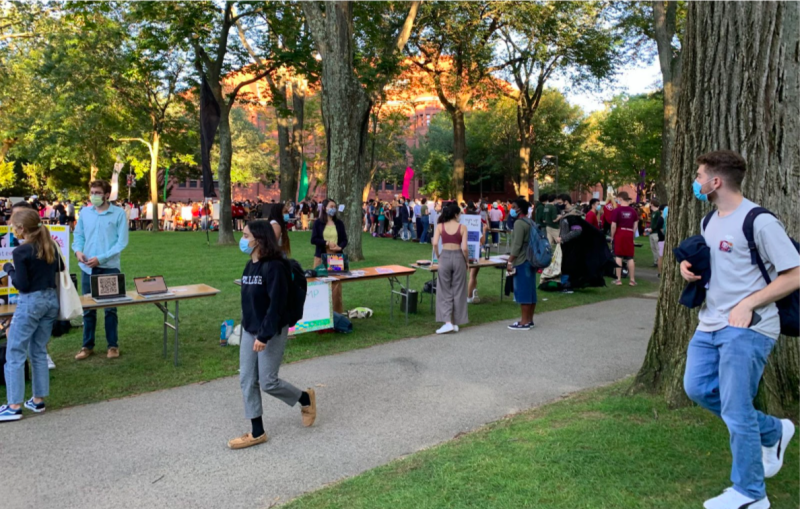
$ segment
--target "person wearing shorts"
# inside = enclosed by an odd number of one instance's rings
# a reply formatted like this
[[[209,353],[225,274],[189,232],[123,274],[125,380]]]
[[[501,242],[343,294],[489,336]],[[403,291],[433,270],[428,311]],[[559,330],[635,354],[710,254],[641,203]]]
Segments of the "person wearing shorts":
[[[613,240],[615,260],[617,265],[615,285],[622,285],[621,279],[622,265],[623,261],[627,262],[630,280],[629,282],[630,286],[636,286],[635,276],[634,249],[634,239],[638,224],[638,215],[635,209],[630,206],[631,201],[627,192],[623,191],[617,195],[620,206],[614,210],[611,220],[611,233]]]
[[[537,227],[526,217],[531,204],[525,200],[520,197],[511,204],[509,212],[510,217],[522,219],[514,222],[507,271],[513,273],[514,283],[514,299],[521,307],[521,319],[508,326],[509,330],[526,331],[531,330],[534,326],[533,318],[535,311],[537,300],[536,288],[537,284],[536,277],[537,272],[527,260],[527,247],[530,242],[533,228]]]

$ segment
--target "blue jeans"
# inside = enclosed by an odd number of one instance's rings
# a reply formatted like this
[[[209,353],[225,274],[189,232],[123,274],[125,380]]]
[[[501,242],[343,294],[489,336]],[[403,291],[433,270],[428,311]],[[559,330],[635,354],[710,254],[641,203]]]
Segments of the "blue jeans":
[[[515,267],[516,271],[513,282],[514,290],[514,299],[516,303],[528,305],[537,303],[537,282],[536,278],[537,272],[527,261]]]
[[[728,327],[714,332],[696,331],[688,347],[684,385],[687,395],[695,402],[723,419],[730,433],[730,445],[733,459],[731,477],[735,490],[751,498],[760,499],[766,496],[762,458],[762,446],[774,446],[782,435],[782,426],[779,419],[764,414],[754,408],[753,403],[767,359],[774,345],[773,339],[749,329]]]
[[[420,220],[422,225],[421,228],[422,232],[420,238],[420,242],[425,243],[429,242],[429,235],[428,231],[429,231],[430,218],[426,215],[427,216],[422,216]]]
[[[59,308],[58,297],[55,288],[25,294],[20,293],[9,331],[4,372],[7,386],[7,400],[9,404],[23,404],[25,388],[24,372],[26,359],[30,357],[32,369],[32,388],[33,396],[43,398],[49,395],[49,374],[46,349]]]
[[[498,244],[499,242],[499,233],[495,232],[491,232],[492,239],[492,243],[494,244]],[[490,221],[490,228],[493,229],[499,229],[500,227],[500,222],[498,221]]]
[[[106,337],[109,348],[118,348],[118,326],[117,307],[105,308],[104,312]],[[83,347],[89,349],[94,349],[97,310],[85,310],[83,314],[84,319],[83,336]],[[85,272],[82,272],[82,290],[83,294],[91,294],[91,276]],[[92,275],[113,274],[119,274],[121,270],[113,268],[103,268],[97,267],[92,269]]]
[[[411,224],[410,220],[409,222],[404,222],[402,226],[401,237],[404,240],[412,240],[413,238],[413,233],[411,225]],[[406,238],[406,231],[408,232],[408,236]]]

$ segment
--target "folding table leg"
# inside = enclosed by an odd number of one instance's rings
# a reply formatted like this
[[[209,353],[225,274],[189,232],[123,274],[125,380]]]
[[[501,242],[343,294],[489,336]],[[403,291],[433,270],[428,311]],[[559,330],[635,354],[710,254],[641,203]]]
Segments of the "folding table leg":
[[[179,300],[175,300],[175,307],[174,320],[175,324],[174,331],[174,366],[178,366],[178,359],[179,337]]]

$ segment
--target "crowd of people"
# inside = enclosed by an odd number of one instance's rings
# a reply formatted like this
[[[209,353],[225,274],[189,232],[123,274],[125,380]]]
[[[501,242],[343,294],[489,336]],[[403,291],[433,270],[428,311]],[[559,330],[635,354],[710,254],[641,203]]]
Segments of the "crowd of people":
[[[794,424],[756,411],[753,402],[767,359],[785,323],[775,303],[800,289],[800,255],[778,219],[741,195],[746,162],[736,153],[721,150],[700,156],[693,190],[697,200],[713,202],[716,207],[701,223],[701,235],[684,240],[675,252],[693,304],[700,307],[700,323],[688,347],[684,385],[688,397],[725,420],[731,436],[733,487],[705,503],[705,508],[768,507],[764,479],[775,475],[783,464],[783,452],[794,433]],[[550,268],[534,265],[532,246],[542,243],[563,254],[558,282],[566,291],[589,286],[604,286],[604,264],[614,255],[615,284],[620,285],[623,266],[627,266],[630,285],[635,287],[634,238],[648,232],[655,265],[661,269],[668,209],[656,200],[636,205],[624,190],[602,202],[596,198],[577,205],[568,194],[544,194],[532,205],[524,196],[508,201],[458,203],[449,201],[398,198],[395,204],[372,200],[364,204],[364,230],[377,236],[427,243],[431,238],[438,261],[436,316],[439,334],[452,333],[468,322],[468,304],[477,302],[477,267],[471,267],[467,228],[459,221],[462,213],[481,216],[481,245],[498,245],[497,229],[511,231],[506,269],[521,318],[507,327],[515,331],[532,329],[537,299],[537,272]],[[296,277],[288,226],[310,229],[316,267],[326,255],[342,254],[348,242],[344,223],[337,217],[341,207],[332,199],[294,204],[233,203],[234,218],[244,231],[239,246],[247,260],[241,280],[242,334],[240,353],[240,385],[251,432],[229,441],[229,448],[240,449],[265,442],[260,390],[292,406],[300,404],[302,425],[311,426],[316,420],[316,397],[313,389],[302,390],[278,377],[289,330],[299,309],[289,309]],[[5,370],[8,403],[0,407],[0,421],[21,420],[23,408],[41,414],[50,390],[46,347],[59,310],[55,275],[65,269],[62,255],[44,226],[48,218],[62,224],[72,223],[70,202],[46,204],[33,197],[30,201],[4,205],[15,236],[25,241],[13,251],[13,262],[3,266],[20,295],[8,336]],[[127,245],[131,218],[124,208],[110,203],[110,185],[97,180],[90,185],[89,204],[77,214],[72,249],[80,264],[82,292],[89,293],[91,275],[119,273],[121,254]],[[74,359],[83,360],[94,354],[96,311],[84,311],[83,345]],[[105,308],[107,358],[119,358],[116,308]],[[24,364],[29,357],[33,369],[32,398],[25,400]],[[341,288],[334,283],[333,309],[341,309]],[[165,229],[180,216],[164,215]],[[210,217],[210,208],[199,208],[198,218]]]

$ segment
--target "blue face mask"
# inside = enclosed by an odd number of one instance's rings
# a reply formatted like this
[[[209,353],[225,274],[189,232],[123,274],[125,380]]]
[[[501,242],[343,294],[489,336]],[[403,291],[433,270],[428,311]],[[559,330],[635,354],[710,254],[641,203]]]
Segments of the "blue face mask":
[[[509,212],[510,216],[514,218],[518,217],[518,213],[517,209],[511,209]]]
[[[695,180],[692,185],[694,194],[697,199],[703,202],[708,202],[708,195],[701,192],[702,187],[705,183],[702,184]]]
[[[285,222],[289,222],[290,218],[290,215],[288,214],[284,214],[283,217]]]
[[[328,216],[334,217],[336,214],[336,209],[327,209],[326,211]]]
[[[242,252],[249,255],[252,254],[254,248],[253,247],[249,245],[249,240],[244,237],[240,239],[239,243],[239,247]]]

